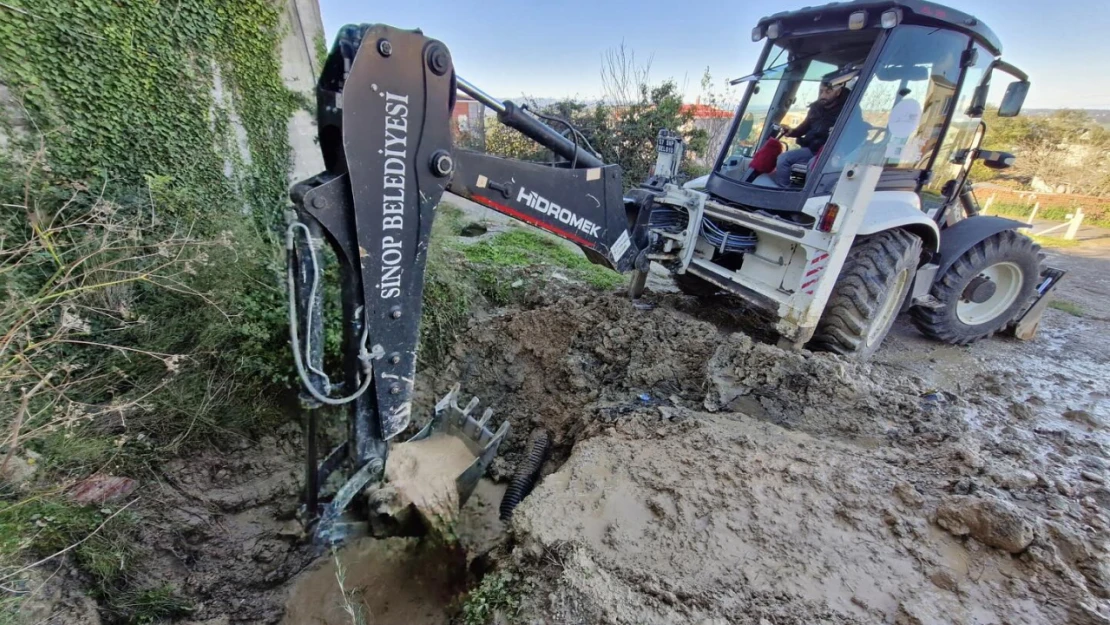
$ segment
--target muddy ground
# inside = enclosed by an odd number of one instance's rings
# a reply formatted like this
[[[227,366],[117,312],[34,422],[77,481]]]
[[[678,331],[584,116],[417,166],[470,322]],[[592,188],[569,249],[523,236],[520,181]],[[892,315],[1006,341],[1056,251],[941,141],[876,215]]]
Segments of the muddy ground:
[[[323,561],[312,561],[295,518],[300,478],[300,434],[294,425],[258,441],[230,440],[225,449],[177,460],[144,484],[142,509],[149,559],[142,567],[151,584],[172,583],[194,602],[194,623],[354,623],[347,605],[373,623],[675,623],[779,625],[819,623],[1110,624],[1108,421],[1110,417],[1110,261],[1096,255],[1050,254],[1050,261],[1070,271],[1057,295],[1072,311],[1048,309],[1038,339],[1025,343],[1001,337],[965,349],[931,343],[900,323],[872,364],[855,364],[826,354],[790,353],[751,337],[761,335],[741,315],[659,288],[648,296],[654,310],[635,309],[620,293],[599,294],[541,270],[525,305],[477,312],[444,368],[421,372],[420,389],[425,402],[457,381],[514,426],[490,477],[463,514],[460,545],[413,537],[362,541]],[[493,520],[503,484],[522,458],[534,428],[545,428],[555,441],[540,482],[503,531]],[[60,577],[45,586],[55,616],[42,622],[96,622],[95,610]],[[464,610],[468,595],[491,572],[508,573],[514,582],[489,599],[492,613]]]

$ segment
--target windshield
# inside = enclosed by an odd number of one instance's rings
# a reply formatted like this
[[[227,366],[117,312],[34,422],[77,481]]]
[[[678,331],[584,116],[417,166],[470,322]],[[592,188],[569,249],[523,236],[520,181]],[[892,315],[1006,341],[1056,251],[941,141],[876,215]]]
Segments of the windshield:
[[[846,37],[842,32],[836,37],[810,37],[779,42],[772,45],[757,73],[749,77],[749,96],[719,173],[742,181],[746,176],[750,159],[769,137],[773,136],[773,126],[783,126],[793,129],[802,126],[812,105],[819,100],[822,80],[837,72],[838,68],[861,65],[872,47],[876,34],[862,32]],[[798,147],[796,138],[785,138],[786,149]]]
[[[953,109],[961,69],[960,58],[970,42],[966,36],[955,32],[919,26],[903,26],[892,33],[854,111],[843,120],[846,126],[824,170],[825,174],[839,172],[847,163],[858,163],[864,150],[877,155],[875,161],[886,169],[912,171],[927,169],[938,146],[946,121]]]
[[[814,58],[779,64],[764,71],[757,90],[749,102],[747,112],[751,116],[753,128],[746,142],[742,141],[736,147],[754,147],[761,138],[768,120],[789,127],[797,127],[804,121],[809,105],[818,99],[819,86],[823,77],[837,70],[837,66]],[[769,59],[782,54],[786,51],[776,45],[774,54]]]

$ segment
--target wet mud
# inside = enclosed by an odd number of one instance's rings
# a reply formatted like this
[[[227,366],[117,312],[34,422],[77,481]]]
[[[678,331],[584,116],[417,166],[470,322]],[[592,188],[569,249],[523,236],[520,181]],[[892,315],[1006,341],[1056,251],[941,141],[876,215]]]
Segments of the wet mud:
[[[1026,344],[1000,337],[965,349],[927,342],[901,322],[872,363],[855,363],[824,354],[786,352],[755,337],[725,310],[708,314],[697,300],[673,294],[650,295],[654,310],[635,309],[621,294],[599,295],[569,286],[538,299],[530,308],[487,311],[475,316],[444,366],[417,378],[420,395],[431,398],[458,382],[514,428],[490,474],[449,528],[450,541],[401,536],[359,542],[314,561],[294,517],[301,484],[298,429],[174,462],[146,485],[143,518],[150,559],[144,566],[152,585],[170,582],[195,601],[194,622],[351,624],[347,604],[363,609],[367,623],[451,623],[483,574],[499,569],[515,574],[517,610],[496,616],[498,623],[766,625],[848,623],[1007,625],[1110,623],[1110,464],[1106,428],[1110,418],[1110,323],[1049,309],[1037,340]],[[504,528],[496,518],[499,498],[537,426],[550,431],[555,445],[537,486]],[[450,452],[407,466],[403,453],[394,453],[393,481],[452,463]],[[1077,289],[1097,286],[1106,261],[1087,259],[1069,274]],[[442,482],[428,493],[412,485],[412,496],[437,503]]]

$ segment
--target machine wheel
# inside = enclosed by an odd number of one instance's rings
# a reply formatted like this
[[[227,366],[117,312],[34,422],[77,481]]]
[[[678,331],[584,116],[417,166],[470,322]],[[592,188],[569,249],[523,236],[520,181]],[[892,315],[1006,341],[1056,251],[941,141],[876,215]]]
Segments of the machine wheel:
[[[1017,314],[1027,306],[1033,297],[1040,274],[1041,248],[1029,238],[1014,231],[1007,230],[988,237],[963,254],[932,286],[931,294],[940,303],[931,307],[919,306],[911,309],[915,325],[928,337],[953,344],[964,345],[989,337],[1009,324]]]
[[[687,295],[703,298],[712,297],[722,290],[721,288],[716,285],[690,273],[672,274],[672,279],[681,292]]]
[[[922,246],[920,238],[904,230],[894,229],[864,238],[856,243],[849,253],[812,340],[813,347],[864,360],[875,352],[890,329],[910,288],[920,259]]]

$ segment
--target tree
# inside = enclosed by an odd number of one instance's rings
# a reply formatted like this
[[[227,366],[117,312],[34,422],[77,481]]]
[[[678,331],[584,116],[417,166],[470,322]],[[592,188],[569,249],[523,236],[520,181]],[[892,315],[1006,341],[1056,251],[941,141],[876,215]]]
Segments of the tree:
[[[573,125],[580,135],[577,139],[582,149],[594,151],[607,163],[614,163],[621,166],[626,189],[647,179],[655,162],[655,143],[660,130],[666,129],[682,133],[689,151],[697,153],[706,150],[707,131],[693,126],[693,114],[683,109],[682,99],[674,80],[652,85],[649,81],[650,60],[647,64],[636,64],[634,51],[623,45],[606,53],[603,61],[602,80],[606,94],[602,101],[593,104],[574,99],[566,99],[541,107],[531,103],[532,110],[550,118],[547,123],[573,141],[576,137],[562,120]],[[533,161],[551,161],[553,157],[551,153],[518,132],[498,123],[488,123],[486,130],[486,149],[490,154]]]
[[[984,116],[988,131],[983,144],[985,149],[1013,152],[1018,157],[1012,169],[1001,171],[990,170],[978,162],[972,170],[974,180],[1010,179],[1030,186],[1036,178],[1051,187],[1065,186],[1070,192],[1091,195],[1110,195],[1110,131],[1098,124],[1085,111],[1069,110],[1057,111],[1048,116],[1001,118],[997,116],[997,110],[990,110]]]
[[[732,118],[730,114],[718,116],[712,116],[694,121],[696,127],[705,131],[706,135],[705,148],[696,154],[696,161],[705,166],[711,166],[727,137]],[[734,110],[738,104],[739,96],[737,91],[726,79],[723,84],[723,90],[718,92],[714,87],[710,69],[707,65],[700,82],[701,92],[697,102],[710,112]]]
[[[487,153],[508,158],[532,161],[549,160],[546,156],[547,150],[518,131],[498,122],[486,124],[485,139],[485,147]]]

